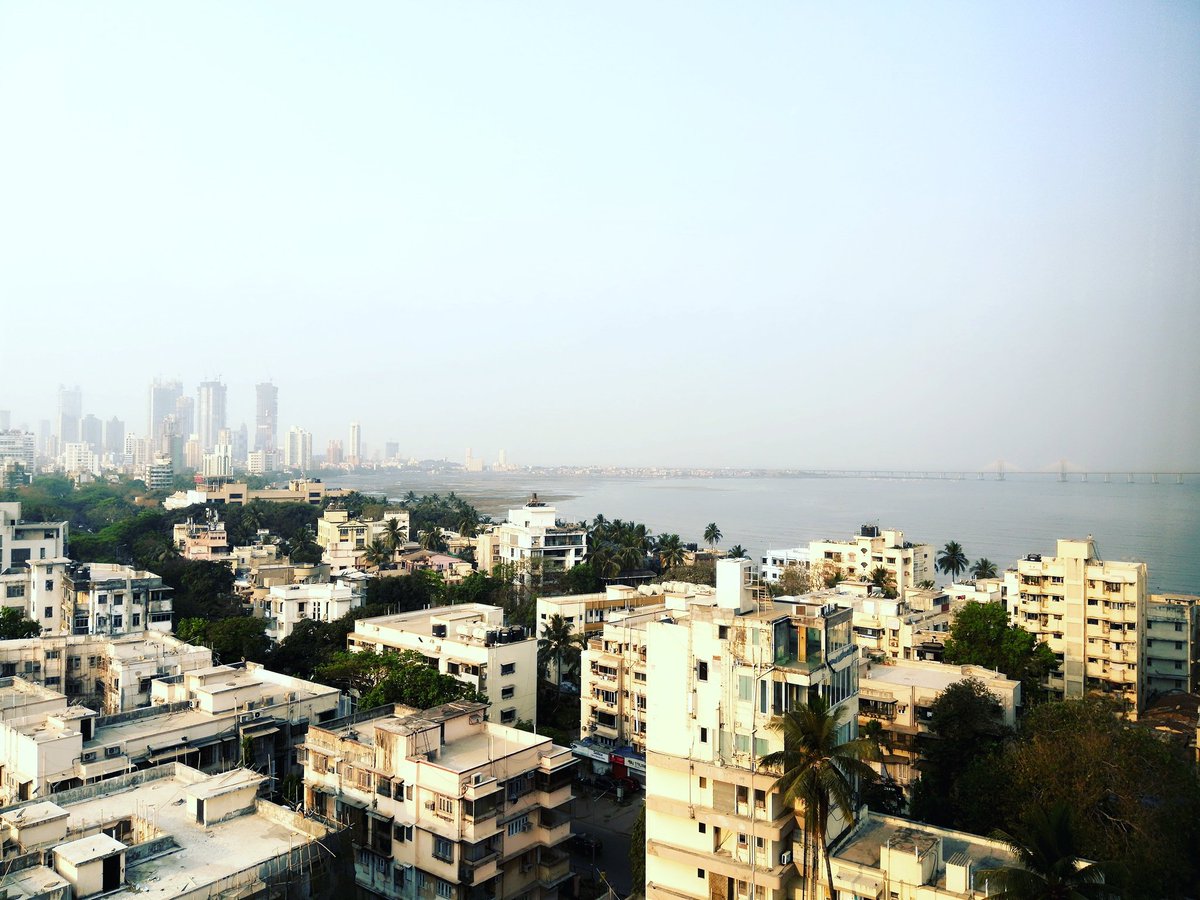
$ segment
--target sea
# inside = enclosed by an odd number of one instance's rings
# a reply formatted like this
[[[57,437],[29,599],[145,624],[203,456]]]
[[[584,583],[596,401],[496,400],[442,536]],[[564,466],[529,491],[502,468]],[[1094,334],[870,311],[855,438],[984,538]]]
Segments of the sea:
[[[804,546],[812,539],[849,538],[864,524],[903,530],[906,540],[941,545],[956,539],[972,561],[985,556],[1003,570],[1028,553],[1054,554],[1056,539],[1092,536],[1101,559],[1145,561],[1150,591],[1200,594],[1200,479],[1163,476],[1155,483],[1150,477],[1100,476],[1015,475],[953,478],[841,477],[673,477],[566,476],[519,473],[425,473],[378,469],[328,477],[330,485],[384,493],[397,499],[408,493],[455,493],[497,520],[535,492],[569,521],[591,520],[597,515],[645,523],[653,533],[678,533],[685,542],[701,543],[706,524],[716,522],[722,534],[721,547],[739,544],[756,560],[768,549]]]

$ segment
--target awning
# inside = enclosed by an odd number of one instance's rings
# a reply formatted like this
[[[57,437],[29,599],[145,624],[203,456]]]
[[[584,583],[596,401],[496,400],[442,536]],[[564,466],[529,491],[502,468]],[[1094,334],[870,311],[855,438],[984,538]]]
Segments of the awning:
[[[215,745],[234,738],[232,735],[215,735],[210,737],[204,738],[190,742],[191,746],[197,749]]]
[[[845,872],[836,870],[834,880],[835,886],[838,890],[851,891],[858,897],[878,898],[881,891],[882,883],[880,879],[865,874],[854,872]]]
[[[164,761],[173,760],[192,752],[196,752],[196,748],[188,745],[181,745],[175,747],[151,752],[148,758],[149,762],[156,764]]]
[[[363,801],[348,795],[343,795],[336,798],[339,805],[366,810],[369,805],[366,801]]]
[[[279,727],[273,726],[258,727],[244,730],[242,734],[243,738],[248,738],[255,739],[273,734],[279,731]]]
[[[119,771],[123,771],[132,767],[131,761],[123,755],[115,757],[100,759],[89,763],[76,762],[76,770],[82,778],[89,778],[104,775]]]

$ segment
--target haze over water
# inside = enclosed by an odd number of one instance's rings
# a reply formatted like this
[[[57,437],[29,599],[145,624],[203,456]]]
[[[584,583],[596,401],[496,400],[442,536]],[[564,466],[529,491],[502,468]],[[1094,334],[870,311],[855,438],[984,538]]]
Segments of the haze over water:
[[[837,478],[687,478],[663,479],[537,476],[515,473],[458,474],[441,476],[356,473],[329,482],[401,496],[406,492],[455,492],[498,520],[533,491],[554,504],[563,519],[590,520],[597,514],[643,522],[655,533],[676,532],[686,541],[700,542],[705,524],[715,521],[724,533],[723,547],[741,544],[757,560],[765,549],[806,545],[812,538],[848,538],[865,522],[903,529],[907,539],[942,546],[947,540],[959,540],[972,561],[986,556],[1004,570],[1026,553],[1054,554],[1057,538],[1093,536],[1102,559],[1146,561],[1150,590],[1200,593],[1200,555],[1195,552],[1200,533],[1200,481],[1127,482],[1123,475],[1105,484],[1099,475],[1086,482],[1034,476],[958,480]]]

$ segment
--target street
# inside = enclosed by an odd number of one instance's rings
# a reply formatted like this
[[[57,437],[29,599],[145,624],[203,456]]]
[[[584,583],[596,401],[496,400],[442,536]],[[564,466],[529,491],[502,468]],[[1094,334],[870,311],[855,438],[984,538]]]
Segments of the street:
[[[593,854],[582,854],[572,851],[572,869],[586,878],[591,876],[593,868],[604,873],[611,888],[621,897],[628,897],[632,889],[629,859],[630,836],[644,801],[644,796],[640,793],[620,804],[615,801],[612,791],[603,792],[597,797],[592,797],[592,788],[576,784],[575,817],[573,831],[596,839],[599,845]]]

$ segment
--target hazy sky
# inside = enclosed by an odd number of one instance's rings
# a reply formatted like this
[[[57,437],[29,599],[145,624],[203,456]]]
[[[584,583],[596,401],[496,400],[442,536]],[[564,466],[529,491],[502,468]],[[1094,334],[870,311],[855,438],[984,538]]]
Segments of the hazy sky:
[[[398,439],[405,454],[459,458],[468,444],[491,460],[502,446],[514,461],[691,465],[979,467],[999,458],[1036,469],[1063,457],[1086,467],[1200,466],[1200,4],[1185,2],[816,4],[788,3],[22,3],[0,0],[0,403],[18,423],[53,418],[57,383],[82,383],[85,410],[145,430],[147,384],[156,373],[195,383],[218,374],[230,385],[231,419],[253,423],[253,383],[271,376],[280,387],[281,426],[310,427],[317,452],[359,418],[367,444]]]

